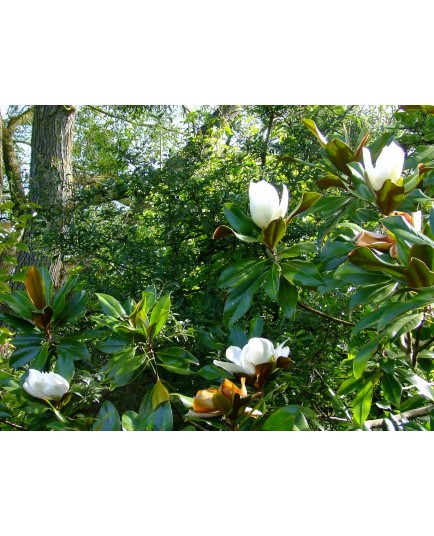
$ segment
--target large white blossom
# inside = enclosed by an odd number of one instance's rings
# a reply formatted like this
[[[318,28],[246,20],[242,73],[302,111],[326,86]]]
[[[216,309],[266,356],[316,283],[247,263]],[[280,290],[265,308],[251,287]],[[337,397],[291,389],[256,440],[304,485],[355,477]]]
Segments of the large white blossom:
[[[404,150],[394,142],[389,145],[384,147],[377,159],[375,167],[373,166],[370,151],[365,147],[363,147],[363,158],[365,171],[369,182],[373,189],[376,191],[380,190],[386,180],[389,179],[396,185],[401,176],[404,163]]]
[[[279,357],[288,357],[290,352],[289,347],[284,347],[285,342],[275,347],[268,339],[260,338],[251,338],[248,342],[242,349],[236,346],[230,346],[226,351],[226,357],[229,362],[214,360],[213,363],[218,366],[231,373],[236,373],[245,374],[253,377],[256,373],[256,366],[262,364],[270,362],[277,362]]]
[[[284,217],[288,209],[288,191],[285,185],[283,187],[282,197],[280,203],[278,193],[275,187],[263,180],[255,183],[251,181],[249,189],[250,213],[252,218],[256,225],[262,229],[266,229],[272,221]]]
[[[69,384],[67,380],[57,373],[51,372],[42,372],[30,368],[28,376],[24,382],[23,387],[27,393],[34,397],[46,400],[58,400],[62,398],[65,393],[69,390]]]

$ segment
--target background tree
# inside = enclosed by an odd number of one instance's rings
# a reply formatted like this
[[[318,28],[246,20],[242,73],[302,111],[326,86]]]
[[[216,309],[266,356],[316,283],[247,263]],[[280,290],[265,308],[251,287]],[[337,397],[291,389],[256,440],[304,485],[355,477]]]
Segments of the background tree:
[[[58,105],[34,106],[31,147],[32,146],[28,200],[40,206],[39,215],[45,222],[40,228],[33,227],[26,230],[23,237],[24,243],[29,247],[29,251],[21,251],[18,256],[18,268],[29,265],[48,264],[55,287],[59,285],[63,277],[61,251],[45,251],[39,246],[41,235],[62,234],[65,229],[65,208],[71,192],[70,187],[72,180],[72,136],[76,110],[75,106]]]

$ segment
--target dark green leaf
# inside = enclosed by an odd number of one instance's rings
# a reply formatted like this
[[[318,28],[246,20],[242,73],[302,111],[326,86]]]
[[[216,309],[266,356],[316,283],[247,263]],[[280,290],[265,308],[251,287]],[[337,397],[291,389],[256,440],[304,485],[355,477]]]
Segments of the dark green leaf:
[[[372,380],[368,380],[364,385],[358,392],[352,404],[354,422],[361,427],[363,423],[369,416],[370,410],[372,404],[373,392],[374,384],[373,386]]]
[[[263,273],[267,262],[266,260],[259,261],[256,259],[250,259],[245,261],[241,261],[231,265],[223,271],[218,281],[218,286],[221,288],[235,288],[249,281],[256,279],[258,275]]]
[[[16,349],[11,356],[9,363],[12,368],[19,368],[33,360],[45,361],[48,356],[48,346],[46,345],[40,346],[42,345],[30,346],[30,345],[22,348]]]
[[[265,245],[270,249],[274,249],[283,237],[286,231],[286,226],[285,222],[282,217],[278,219],[271,221],[267,228],[263,230],[263,237]]]
[[[114,338],[110,337],[110,338],[100,341],[96,344],[96,348],[102,352],[106,353],[111,354],[118,352],[124,349],[127,345],[131,343],[131,340],[124,338]]]
[[[285,278],[286,277],[281,276],[278,297],[278,302],[282,309],[285,315],[289,318],[291,318],[295,312],[297,304],[298,296],[298,291],[296,287]]]
[[[74,374],[75,367],[74,366],[74,361],[73,357],[69,354],[63,354],[61,353],[58,357],[55,365],[54,372],[61,375],[63,377],[69,382],[70,382]]]
[[[402,386],[400,382],[396,378],[393,374],[384,373],[382,379],[381,386],[384,396],[388,402],[399,408],[402,392]]]
[[[297,417],[304,415],[310,418],[315,418],[316,414],[307,408],[293,405],[280,407],[267,418],[262,428],[263,431],[290,431],[294,429]]]
[[[221,368],[211,364],[203,366],[200,370],[199,368],[198,374],[209,381],[212,381],[219,378],[230,378],[233,376],[229,373],[228,373]]]
[[[257,270],[257,278],[250,278],[248,281],[231,292],[227,297],[224,308],[224,318],[228,325],[232,325],[248,311],[251,305],[254,295],[262,285],[267,275],[268,274],[263,272],[264,268]]]
[[[93,431],[121,431],[121,421],[118,413],[114,405],[109,401],[105,401],[102,405],[98,414],[95,422],[93,426]]]
[[[280,284],[280,277],[281,267],[276,263],[274,263],[268,273],[264,283],[264,290],[269,297],[274,301],[278,301],[278,296]]]
[[[379,345],[386,335],[383,333],[378,335],[371,340],[360,348],[353,362],[353,373],[356,378],[360,378],[363,373],[366,366],[369,360],[375,353]]]
[[[322,195],[316,192],[304,192],[301,199],[293,211],[289,215],[286,219],[286,225],[297,215],[309,209],[314,205],[318,203],[318,202],[322,197]]]
[[[399,186],[395,184],[389,179],[387,179],[379,190],[375,192],[377,205],[383,214],[387,216],[393,211],[397,209],[402,202],[405,194],[405,190],[403,186]]]
[[[121,318],[126,316],[126,312],[118,300],[113,297],[109,295],[100,293],[95,293],[99,301],[104,314],[111,316],[115,318]]]
[[[235,204],[231,203],[224,203],[224,214],[230,225],[236,233],[252,237],[256,237],[260,234],[260,230],[258,226],[254,223],[252,219],[244,214]]]
[[[71,322],[83,314],[85,311],[88,300],[89,299],[86,291],[82,290],[73,294],[71,298],[62,309],[57,317],[56,310],[53,315],[52,322],[53,325],[60,326],[65,324]]]
[[[157,357],[166,365],[178,367],[186,366],[191,363],[199,366],[199,361],[189,352],[183,348],[175,347],[171,347],[163,350],[159,350],[157,353]]]
[[[356,159],[355,155],[348,145],[339,139],[336,138],[326,144],[325,149],[330,160],[335,167],[339,170],[350,176],[351,172],[347,165],[348,164],[355,161]]]
[[[306,261],[293,259],[295,260],[288,261],[281,265],[282,271],[283,274],[288,281],[293,282],[298,285],[310,288],[315,288],[322,284],[323,280],[315,265],[313,263]]]
[[[370,249],[366,247],[358,247],[349,254],[348,258],[350,262],[368,271],[380,272],[390,274],[393,278],[406,283],[406,268],[402,266],[384,261]]]
[[[164,326],[167,321],[169,315],[171,303],[170,296],[170,292],[161,298],[155,303],[153,308],[151,314],[149,322],[149,332],[148,337],[150,338],[156,336],[161,330]]]

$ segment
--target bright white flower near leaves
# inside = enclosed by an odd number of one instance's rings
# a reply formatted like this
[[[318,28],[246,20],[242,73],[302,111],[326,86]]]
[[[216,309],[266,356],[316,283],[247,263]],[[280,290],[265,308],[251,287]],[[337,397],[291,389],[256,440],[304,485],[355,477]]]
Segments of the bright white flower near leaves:
[[[23,387],[27,393],[36,398],[48,400],[58,400],[62,398],[65,393],[69,390],[69,384],[67,380],[57,373],[51,372],[41,372],[34,369],[30,369],[27,379],[24,382]]]
[[[370,184],[375,191],[380,190],[386,180],[389,179],[396,185],[401,176],[403,168],[405,155],[403,149],[393,142],[389,145],[384,147],[377,159],[375,167],[373,166],[370,151],[365,147],[363,147],[363,158],[365,170]]]
[[[285,185],[283,187],[282,197],[280,203],[277,190],[270,184],[263,180],[255,183],[251,181],[249,189],[250,213],[255,224],[262,229],[266,229],[273,220],[284,217],[288,209],[288,191]]]
[[[231,373],[236,373],[245,374],[249,376],[255,376],[256,372],[256,366],[259,365],[272,362],[277,362],[280,357],[288,358],[290,352],[289,347],[285,347],[283,342],[275,348],[269,340],[262,338],[251,338],[248,342],[242,349],[233,345],[226,350],[226,357],[230,362],[214,360],[213,363],[218,366]]]

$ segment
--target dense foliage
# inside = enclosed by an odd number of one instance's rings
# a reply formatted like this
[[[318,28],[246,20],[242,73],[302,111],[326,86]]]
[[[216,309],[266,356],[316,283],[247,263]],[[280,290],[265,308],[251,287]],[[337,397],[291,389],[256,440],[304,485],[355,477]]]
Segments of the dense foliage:
[[[9,129],[21,167],[21,189],[5,160],[1,210],[0,283],[1,287],[0,430],[432,430],[434,416],[432,304],[434,300],[433,107],[275,106],[204,106],[191,109],[179,106],[83,106],[77,110],[72,160],[73,176],[64,205],[51,210],[34,203],[26,194],[32,186],[21,141],[30,142],[31,126],[15,119],[27,117],[31,108],[9,107],[2,131]],[[21,265],[18,254],[28,250],[62,261],[64,277],[56,286],[49,265]]]

